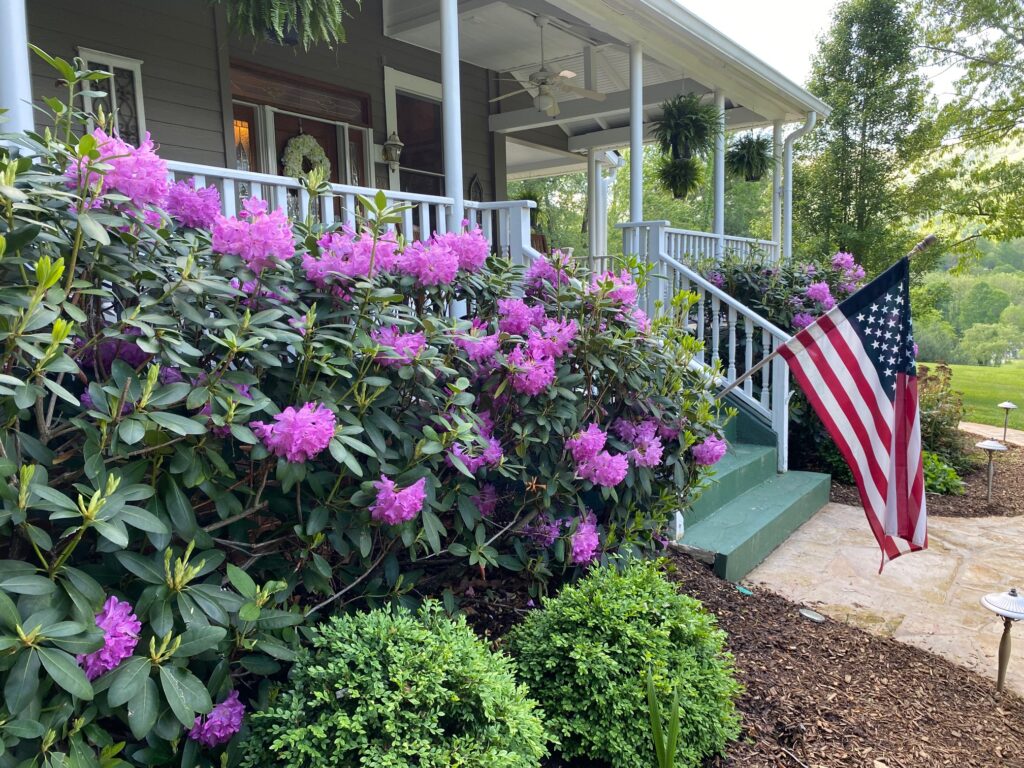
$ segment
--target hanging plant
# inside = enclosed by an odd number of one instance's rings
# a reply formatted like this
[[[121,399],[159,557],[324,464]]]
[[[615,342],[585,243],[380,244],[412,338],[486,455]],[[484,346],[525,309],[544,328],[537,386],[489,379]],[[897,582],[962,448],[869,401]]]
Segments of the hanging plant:
[[[682,94],[666,101],[661,105],[662,115],[652,123],[654,137],[663,153],[662,161],[658,169],[658,178],[662,185],[678,199],[682,199],[699,187],[703,179],[703,166],[700,159],[708,156],[713,150],[716,139],[721,129],[718,110],[713,104],[704,103],[697,94]]]
[[[324,149],[311,134],[300,134],[293,137],[286,143],[282,156],[283,171],[285,176],[297,178],[307,178],[310,172],[314,170],[319,171],[320,178],[329,180],[331,173],[331,163]]]
[[[729,174],[737,178],[742,178],[749,182],[755,182],[760,180],[772,165],[772,139],[766,135],[751,132],[736,137],[731,143],[726,153],[725,160],[726,169]]]
[[[666,155],[661,158],[657,171],[658,181],[677,199],[683,199],[699,188],[704,178],[704,168],[703,163],[695,158],[682,158],[674,159]]]
[[[319,42],[332,47],[346,41],[343,19],[351,15],[340,0],[211,0],[212,3],[225,6],[228,20],[234,30],[240,35],[265,36],[278,44],[295,45],[301,44],[305,51]],[[357,7],[361,7],[361,0],[354,0]]]

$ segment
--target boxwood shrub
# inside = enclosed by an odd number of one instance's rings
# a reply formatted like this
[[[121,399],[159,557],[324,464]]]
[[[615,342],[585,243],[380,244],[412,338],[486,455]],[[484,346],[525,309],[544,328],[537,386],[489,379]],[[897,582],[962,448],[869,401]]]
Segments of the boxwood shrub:
[[[734,678],[731,655],[724,651],[725,634],[698,601],[677,591],[652,561],[633,561],[620,568],[610,565],[591,570],[586,577],[545,601],[541,610],[534,611],[509,635],[509,646],[522,677],[548,716],[548,723],[559,743],[558,751],[565,757],[620,768],[646,768],[656,764],[648,716],[647,673],[651,671],[659,700],[670,701],[675,690],[679,691],[680,738],[675,757],[676,766],[699,766],[709,756],[722,752],[727,742],[739,734],[739,721],[733,704],[740,687]]]
[[[400,608],[393,613],[383,609],[331,619],[313,630],[311,647],[295,664],[287,684],[271,695],[271,704],[252,715],[242,763],[246,768],[328,768],[359,765],[431,768],[533,768],[546,753],[547,738],[542,715],[521,684],[517,683],[509,657],[490,651],[465,623],[465,618],[449,619],[437,603],[427,603],[416,614]]]

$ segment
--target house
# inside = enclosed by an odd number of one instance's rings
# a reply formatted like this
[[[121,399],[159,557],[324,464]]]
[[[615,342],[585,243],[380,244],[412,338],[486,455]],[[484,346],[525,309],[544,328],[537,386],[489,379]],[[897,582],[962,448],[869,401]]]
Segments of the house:
[[[113,73],[111,91],[91,105],[115,114],[120,136],[136,142],[149,131],[175,174],[219,185],[227,212],[232,213],[240,195],[259,195],[296,211],[307,210],[308,194],[294,177],[283,175],[286,156],[300,168],[314,149],[329,163],[331,189],[316,202],[324,221],[353,220],[357,195],[383,188],[392,200],[409,204],[402,221],[403,234],[449,230],[467,219],[481,226],[494,245],[520,261],[538,256],[530,241],[528,201],[505,201],[507,180],[585,168],[589,174],[590,256],[597,263],[607,252],[607,178],[618,167],[616,148],[628,147],[638,157],[662,101],[679,93],[697,93],[716,105],[725,131],[769,127],[774,135],[773,234],[770,242],[731,237],[724,231],[724,131],[714,153],[714,227],[711,233],[691,232],[644,220],[643,181],[639,162],[630,170],[630,220],[622,226],[625,248],[656,263],[656,278],[646,294],[650,312],[678,289],[689,288],[703,296],[688,320],[706,344],[706,365],[718,364],[725,382],[754,365],[788,336],[701,277],[687,263],[692,256],[758,250],[780,259],[791,253],[792,145],[830,111],[825,104],[671,0],[363,0],[361,8],[346,0],[348,42],[334,50],[321,46],[305,51],[282,40],[240,38],[229,29],[223,7],[204,0],[94,0],[84,9],[73,0],[0,0],[4,23],[0,27],[0,105],[10,109],[14,128],[31,128],[39,118],[29,105],[63,93],[42,61],[29,57],[26,43]],[[770,481],[781,487],[771,492],[787,501],[807,495],[786,466],[788,374],[778,359],[734,392],[751,432],[735,436],[738,443],[765,449],[746,451],[704,506],[717,515],[727,508],[726,487],[741,494]],[[775,527],[782,531],[797,518],[791,515]],[[813,482],[813,500],[821,498],[820,482]]]

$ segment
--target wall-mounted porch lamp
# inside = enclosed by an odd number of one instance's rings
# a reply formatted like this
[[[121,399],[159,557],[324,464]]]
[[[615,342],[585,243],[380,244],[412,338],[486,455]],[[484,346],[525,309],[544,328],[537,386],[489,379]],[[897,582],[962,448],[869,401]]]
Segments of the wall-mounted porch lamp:
[[[404,143],[399,138],[396,131],[392,131],[382,146],[383,158],[388,164],[391,171],[394,172],[398,170],[401,153],[404,147]]]

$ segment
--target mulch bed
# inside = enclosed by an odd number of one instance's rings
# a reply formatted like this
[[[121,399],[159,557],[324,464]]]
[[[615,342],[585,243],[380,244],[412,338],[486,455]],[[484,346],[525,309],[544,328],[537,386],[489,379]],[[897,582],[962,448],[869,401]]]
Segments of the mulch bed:
[[[734,584],[716,578],[708,567],[683,554],[674,554],[670,576],[717,615],[721,627],[726,630],[740,680],[746,689],[738,704],[743,716],[743,735],[726,756],[711,763],[715,768],[929,768],[933,766],[1024,766],[1024,701],[1012,694],[996,695],[994,683],[925,651],[828,619],[819,625],[798,614],[800,606],[770,592],[755,587],[752,595],[743,595]]]
[[[972,449],[971,456],[976,468],[964,475],[965,489],[964,495],[941,495],[928,493],[927,498],[927,508],[929,515],[944,517],[983,517],[1024,515],[1024,448],[1010,445],[1006,453],[996,454],[994,466],[993,498],[991,504],[987,500],[987,453],[978,449]],[[856,487],[832,481],[831,501],[860,507],[860,499]],[[981,439],[970,436],[975,442]]]
[[[996,695],[993,682],[928,652],[828,619],[820,625],[799,615],[800,606],[759,587],[744,595],[735,585],[717,578],[709,567],[680,552],[669,555],[669,575],[686,592],[701,600],[729,635],[728,646],[735,657],[737,674],[745,689],[737,705],[743,717],[743,733],[725,756],[708,762],[708,768],[902,768],[1024,766],[1024,700],[1012,694]],[[472,626],[495,642],[531,609],[525,581],[467,580],[456,592]]]

